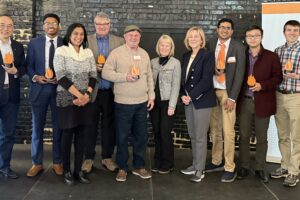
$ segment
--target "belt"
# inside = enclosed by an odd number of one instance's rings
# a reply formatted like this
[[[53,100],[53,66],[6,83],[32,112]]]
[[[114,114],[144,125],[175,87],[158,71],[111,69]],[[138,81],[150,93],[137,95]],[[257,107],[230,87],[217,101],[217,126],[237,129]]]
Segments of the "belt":
[[[3,87],[3,89],[8,89],[9,88],[9,84],[4,84]]]
[[[291,94],[300,93],[300,91],[296,91],[286,90],[276,90],[279,92],[283,94]]]
[[[244,98],[254,100],[254,97],[246,95],[244,95]]]
[[[98,89],[101,91],[111,91],[112,89],[113,88],[110,88],[106,89]]]

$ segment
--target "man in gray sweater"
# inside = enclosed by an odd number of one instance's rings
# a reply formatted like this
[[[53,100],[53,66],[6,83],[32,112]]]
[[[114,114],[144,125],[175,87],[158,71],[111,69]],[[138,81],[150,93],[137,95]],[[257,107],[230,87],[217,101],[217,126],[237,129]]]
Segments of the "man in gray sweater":
[[[147,109],[150,110],[153,108],[155,95],[153,78],[149,56],[145,50],[139,47],[141,35],[141,29],[134,25],[130,25],[124,28],[124,34],[125,44],[113,50],[110,54],[106,62],[102,71],[102,78],[114,82],[115,110],[116,135],[117,139],[117,151],[116,160],[119,170],[115,180],[120,181],[126,181],[128,168],[127,162],[129,157],[128,148],[128,139],[130,132],[132,136],[133,156],[133,168],[132,173],[144,179],[152,178],[150,171],[149,173],[145,168],[145,156],[148,138],[147,131]]]

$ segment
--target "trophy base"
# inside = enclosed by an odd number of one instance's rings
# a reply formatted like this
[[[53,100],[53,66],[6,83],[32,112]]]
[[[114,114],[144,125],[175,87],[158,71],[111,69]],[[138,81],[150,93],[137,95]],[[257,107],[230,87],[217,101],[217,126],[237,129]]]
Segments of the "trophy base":
[[[293,70],[284,70],[284,74],[291,73],[293,73]]]
[[[221,73],[225,73],[227,71],[224,69],[217,69],[217,72]]]
[[[5,67],[10,68],[12,68],[13,64],[5,64]]]

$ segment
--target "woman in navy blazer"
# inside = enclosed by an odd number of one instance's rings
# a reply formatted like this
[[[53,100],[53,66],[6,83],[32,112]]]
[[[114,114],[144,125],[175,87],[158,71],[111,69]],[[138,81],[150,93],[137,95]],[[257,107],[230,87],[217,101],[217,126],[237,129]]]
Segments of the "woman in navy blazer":
[[[213,53],[205,49],[205,35],[203,30],[199,27],[192,27],[188,30],[184,41],[185,45],[188,50],[183,56],[181,64],[182,66],[182,70],[180,94],[181,99],[185,106],[185,112],[189,135],[191,139],[193,162],[191,166],[181,171],[184,174],[189,175],[193,175],[190,180],[194,182],[200,182],[204,177],[204,173],[207,149],[207,132],[209,127],[211,110],[216,104],[216,98],[213,83],[213,78],[215,62],[214,55]]]

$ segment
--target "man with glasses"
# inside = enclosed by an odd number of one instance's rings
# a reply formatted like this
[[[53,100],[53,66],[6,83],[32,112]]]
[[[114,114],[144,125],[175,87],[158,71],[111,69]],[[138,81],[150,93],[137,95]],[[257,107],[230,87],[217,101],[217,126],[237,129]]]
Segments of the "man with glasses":
[[[0,18],[0,87],[0,175],[8,178],[15,179],[19,176],[11,169],[10,165],[12,150],[13,150],[15,130],[20,99],[20,78],[25,72],[25,57],[23,45],[10,38],[13,34],[14,26],[13,21],[11,17],[3,14]]]
[[[300,150],[300,44],[299,40],[300,32],[300,23],[296,20],[291,20],[286,22],[283,29],[283,33],[286,39],[286,43],[275,50],[279,57],[283,72],[283,79],[280,85],[278,86],[276,94],[277,102],[277,112],[275,116],[275,120],[278,131],[279,147],[282,156],[281,163],[281,167],[270,173],[271,178],[280,178],[285,177],[283,184],[284,186],[293,187],[299,182]]]
[[[275,91],[277,86],[282,80],[281,66],[278,57],[274,52],[264,49],[262,45],[263,31],[259,26],[254,25],[246,30],[246,40],[248,47],[246,50],[246,72],[238,104],[239,109],[239,126],[240,130],[239,151],[239,160],[240,168],[237,173],[237,179],[244,179],[249,175],[250,163],[250,147],[249,143],[253,128],[253,120],[254,122],[256,141],[256,150],[254,167],[256,176],[264,182],[268,183],[268,178],[264,171],[268,146],[267,135],[268,128],[269,126],[270,116],[275,114],[276,110],[276,100]]]
[[[28,75],[31,82],[31,86],[29,95],[29,99],[32,105],[32,139],[31,147],[32,167],[28,170],[27,175],[29,177],[33,177],[43,171],[43,137],[48,107],[50,106],[51,111],[53,144],[53,171],[58,175],[62,175],[63,173],[61,153],[60,146],[61,142],[61,132],[58,128],[57,119],[56,94],[57,82],[53,65],[54,52],[56,48],[62,45],[62,38],[58,36],[60,28],[60,19],[56,14],[48,13],[43,18],[43,28],[45,35],[32,39],[28,46],[27,59],[26,57]]]
[[[240,91],[244,76],[245,68],[245,49],[241,43],[231,38],[234,28],[233,20],[227,18],[223,18],[218,23],[217,31],[218,38],[209,41],[207,46],[209,50],[214,51],[216,60],[215,74],[213,80],[217,98],[217,106],[212,109],[210,128],[213,146],[212,149],[212,161],[206,167],[205,171],[208,172],[225,170],[221,178],[221,182],[233,182],[236,178],[234,158],[235,148],[235,131],[234,127],[236,119],[236,102]],[[223,157],[223,145],[224,149],[225,164],[223,169],[222,155]]]
[[[96,70],[97,68],[99,85],[97,90],[94,90],[98,93],[95,99],[95,117],[93,117],[94,122],[90,129],[89,133],[86,137],[85,148],[85,160],[82,166],[82,170],[86,171],[87,173],[91,172],[94,161],[95,154],[95,147],[97,139],[98,132],[97,131],[98,127],[98,123],[100,114],[101,114],[101,146],[102,164],[107,170],[111,171],[115,171],[117,167],[112,158],[114,150],[116,137],[115,139],[114,116],[114,97],[112,89],[112,83],[109,81],[101,78],[101,73],[106,59],[111,51],[117,47],[121,46],[124,42],[123,38],[110,34],[110,18],[106,13],[100,12],[94,17],[94,22],[96,33],[88,36],[89,47],[93,52],[97,65]]]

